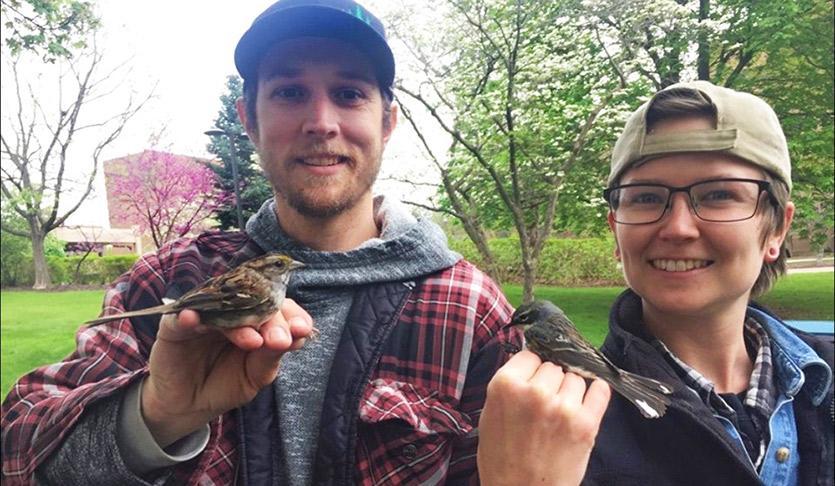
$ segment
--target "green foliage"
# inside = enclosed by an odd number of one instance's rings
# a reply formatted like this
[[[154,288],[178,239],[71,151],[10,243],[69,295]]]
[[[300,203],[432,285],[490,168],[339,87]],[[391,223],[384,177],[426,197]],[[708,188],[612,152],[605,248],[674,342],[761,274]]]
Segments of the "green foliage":
[[[32,258],[32,252],[31,241],[27,238],[4,232],[0,236],[0,286],[5,287],[31,286],[34,281],[34,268]],[[48,234],[44,243],[48,267],[53,278],[58,278],[57,272],[63,275],[64,242]]]
[[[20,286],[25,284],[27,271],[32,274],[31,263],[31,245],[28,239],[18,236],[3,232],[0,236],[0,283],[3,287],[10,286]]]
[[[498,1],[471,2],[485,18],[481,26],[488,35],[477,35],[475,26],[452,25],[458,57],[450,66],[441,83],[456,109],[455,128],[491,166],[495,176],[484,170],[470,148],[458,143],[452,149],[448,170],[459,187],[465,189],[472,205],[478,208],[480,223],[489,230],[514,230],[516,217],[502,198],[502,190],[516,200],[522,210],[523,224],[533,229],[548,224],[549,198],[558,193],[556,228],[584,234],[599,234],[606,228],[602,218],[589,218],[590,214],[598,214],[602,205],[599,188],[605,175],[609,148],[614,141],[621,114],[641,91],[642,83],[637,83],[623,90],[593,33],[571,15],[571,2],[534,2],[526,4]],[[518,47],[501,44],[498,53],[486,39],[501,39],[501,29],[511,30],[521,28]],[[579,137],[585,125],[602,103],[604,108],[594,121],[585,140]],[[442,207],[450,207],[448,195],[441,194]]]
[[[809,239],[814,249],[821,254],[832,236],[835,219],[833,192],[835,188],[835,143],[835,120],[832,115],[835,104],[835,59],[832,54],[835,49],[835,17],[833,13],[833,3],[816,0],[796,0],[792,2],[765,2],[759,9],[771,8],[767,23],[751,33],[757,35],[759,51],[756,62],[742,71],[733,86],[753,92],[767,99],[777,112],[787,138],[793,166],[792,176],[794,183],[792,199],[797,208],[793,228],[801,237]]]
[[[75,270],[82,256],[72,256],[68,257],[64,260],[64,264],[67,274],[64,280],[60,281],[61,284],[100,285],[105,285],[111,282],[121,275],[129,270],[139,257],[136,255],[111,255],[100,257],[96,255],[89,255],[81,264],[80,270],[77,280],[75,278]]]
[[[48,234],[45,239],[44,244],[44,252],[46,257],[56,257],[61,258],[65,257],[65,250],[66,242],[65,242],[50,234]]]
[[[539,269],[536,276],[536,283],[542,285],[574,286],[611,285],[623,285],[622,274],[613,255],[614,241],[610,238],[549,238],[543,247]],[[513,237],[490,239],[489,245],[497,262],[498,276],[502,282],[521,282],[524,276],[522,269],[520,248],[518,239]],[[478,266],[482,264],[482,257],[470,240],[459,239],[450,241],[450,247]]]
[[[242,96],[242,79],[235,75],[229,75],[227,79],[227,91],[219,97],[221,106],[213,125],[230,134],[231,138],[223,135],[211,136],[212,142],[208,145],[207,150],[222,159],[223,165],[209,165],[218,176],[220,188],[230,194],[234,194],[232,164],[236,163],[238,168],[239,186],[243,219],[244,223],[260,208],[264,201],[272,196],[272,189],[256,161],[254,147],[248,139],[238,136],[245,133],[236,111],[236,100]],[[221,229],[234,229],[238,228],[235,200],[231,199],[215,213]]]
[[[61,286],[66,285],[106,285],[130,269],[137,259],[137,255],[112,255],[100,257],[96,255],[89,255],[81,264],[76,279],[76,269],[83,256],[63,256],[53,255],[46,258],[53,285]],[[13,257],[12,264],[7,266],[5,258],[2,264],[2,287],[27,287],[33,285],[34,276],[31,251]],[[5,246],[6,235],[2,239]]]
[[[94,10],[94,2],[86,0],[1,0],[0,5],[2,6],[4,33],[4,41],[14,55],[26,50],[39,54],[45,62],[53,62],[57,59],[72,57],[74,50],[86,46],[88,34],[99,27],[100,22]]]

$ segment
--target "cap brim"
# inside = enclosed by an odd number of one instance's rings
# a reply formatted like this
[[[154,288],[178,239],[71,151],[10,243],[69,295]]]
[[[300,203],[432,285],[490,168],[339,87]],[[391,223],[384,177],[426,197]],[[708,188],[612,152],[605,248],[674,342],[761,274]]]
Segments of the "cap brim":
[[[301,37],[323,37],[343,40],[352,44],[367,55],[373,61],[378,79],[382,86],[387,88],[393,84],[394,74],[394,60],[393,55],[385,39],[371,27],[361,20],[342,11],[324,6],[312,6],[308,5],[277,10],[258,20],[242,37],[235,50],[235,66],[243,79],[254,79],[261,60],[267,50],[279,41]]]

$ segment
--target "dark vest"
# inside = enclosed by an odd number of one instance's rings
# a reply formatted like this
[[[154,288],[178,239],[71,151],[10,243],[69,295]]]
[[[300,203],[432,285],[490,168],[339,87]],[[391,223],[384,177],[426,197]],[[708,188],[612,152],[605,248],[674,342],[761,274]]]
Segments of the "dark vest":
[[[413,287],[402,282],[366,285],[357,289],[333,363],[338,365],[331,368],[321,419],[316,458],[314,483],[318,485],[348,485],[352,483],[355,466],[355,454],[359,401],[364,387],[376,366],[388,337],[398,322],[398,318]],[[282,461],[284,456],[278,426],[275,387],[265,387],[251,402],[238,411],[241,452],[241,468],[238,479],[245,485],[278,485],[282,476],[279,471],[286,469]]]
[[[629,402],[614,394],[603,420],[583,485],[732,485],[737,486],[761,484],[758,475],[743,451],[729,436],[707,406],[685,386],[656,349],[642,336],[626,331],[638,327],[632,322],[625,322],[625,316],[634,315],[633,303],[621,296],[613,307],[610,317],[610,332],[601,350],[617,365],[623,369],[672,384],[675,389],[667,414],[660,419],[650,420],[643,418]],[[814,406],[804,387],[793,402],[798,435],[799,481],[801,485],[833,485],[833,390],[831,386],[820,406]],[[814,336],[797,331],[797,335],[832,367],[833,363],[833,337]]]

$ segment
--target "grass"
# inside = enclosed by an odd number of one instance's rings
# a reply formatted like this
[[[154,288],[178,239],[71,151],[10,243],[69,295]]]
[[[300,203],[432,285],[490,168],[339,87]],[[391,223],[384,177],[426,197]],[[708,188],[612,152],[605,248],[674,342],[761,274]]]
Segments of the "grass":
[[[74,350],[74,335],[81,322],[97,316],[100,310],[103,296],[103,290],[83,291],[39,292],[29,291],[3,291],[0,303],[0,346],[0,380],[4,397],[14,382],[24,373],[40,365],[60,361]]]
[[[835,320],[835,273],[829,272],[821,273],[801,273],[789,275],[781,278],[770,292],[756,300],[775,312],[783,319],[800,320]],[[608,329],[608,314],[610,305],[623,289],[619,287],[575,288],[537,287],[535,291],[535,297],[550,300],[560,306],[572,320],[583,335],[598,347],[603,341]],[[518,285],[506,285],[502,288],[512,304],[517,307],[522,301],[522,288]]]
[[[0,355],[3,397],[21,375],[38,366],[58,361],[67,356],[74,349],[74,334],[80,323],[97,315],[100,309],[103,294],[101,290],[56,292],[6,291],[0,292]],[[826,272],[795,274],[782,278],[774,290],[759,300],[786,319],[835,320],[835,274]],[[572,319],[583,334],[595,345],[601,344],[607,331],[609,306],[622,289],[613,287],[575,288],[537,287],[536,298],[548,299],[560,305]],[[521,301],[521,285],[505,285],[503,288],[511,303],[518,306]]]
[[[833,282],[835,282],[835,273],[829,272],[815,273],[793,274],[779,280],[772,291],[758,300],[785,319],[810,320],[835,320],[835,295]]]

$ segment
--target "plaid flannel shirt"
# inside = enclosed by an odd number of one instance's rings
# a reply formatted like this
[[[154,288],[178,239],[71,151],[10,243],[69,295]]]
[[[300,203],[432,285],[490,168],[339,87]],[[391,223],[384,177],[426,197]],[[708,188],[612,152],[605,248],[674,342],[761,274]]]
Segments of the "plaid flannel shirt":
[[[477,425],[490,377],[508,359],[505,349],[521,347],[521,333],[506,325],[513,311],[497,286],[471,264],[463,261],[420,282],[408,296],[392,339],[407,339],[407,344],[386,347],[364,389],[359,405],[354,479],[360,484],[438,483],[450,478],[476,483]],[[76,350],[65,361],[34,370],[17,382],[2,405],[2,471],[5,484],[33,484],[34,470],[58,447],[86,409],[98,401],[119,392],[147,374],[147,360],[155,337],[157,316],[79,329]],[[179,240],[139,259],[132,270],[115,281],[106,291],[103,308],[106,315],[158,304],[173,283],[181,289],[191,288],[263,252],[246,234],[212,232],[191,240]],[[197,459],[173,467],[171,480],[176,484],[234,484],[241,452],[236,420],[232,411],[211,421],[209,443]]]
[[[748,317],[744,324],[744,338],[748,349],[755,351],[754,365],[743,404],[748,408],[761,435],[756,456],[750,458],[757,469],[761,466],[764,453],[770,440],[768,422],[773,412],[778,392],[772,376],[773,370],[770,340],[766,331],[754,318]],[[657,338],[652,344],[666,357],[685,384],[698,394],[702,400],[710,409],[723,416],[735,416],[736,412],[716,391],[713,383],[677,357]]]

